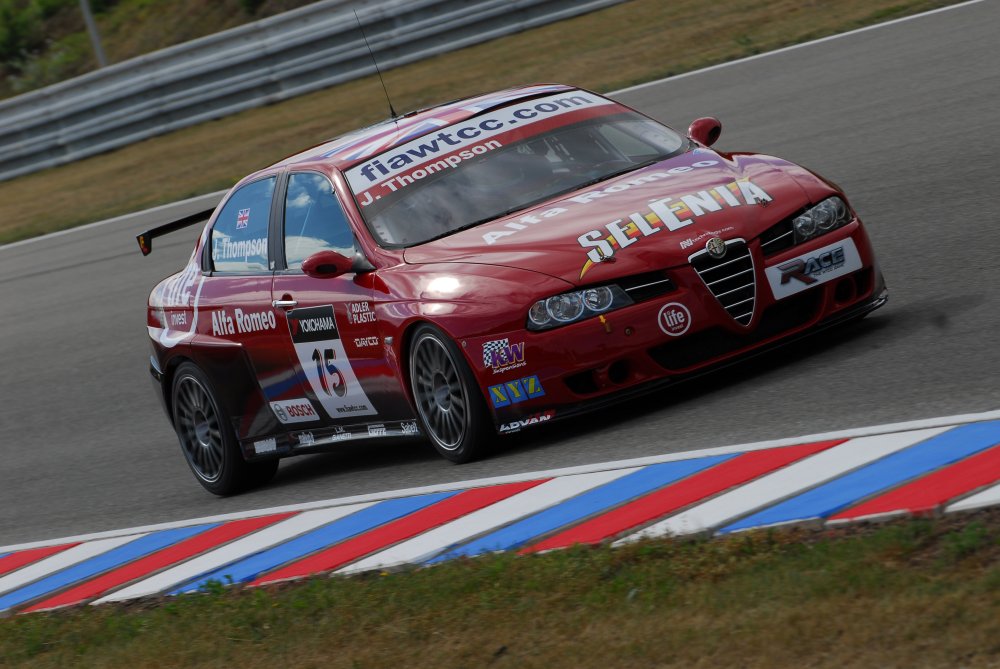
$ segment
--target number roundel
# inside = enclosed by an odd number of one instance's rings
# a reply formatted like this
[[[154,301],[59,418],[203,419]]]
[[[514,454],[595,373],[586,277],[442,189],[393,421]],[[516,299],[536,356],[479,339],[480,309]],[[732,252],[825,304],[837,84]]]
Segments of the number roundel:
[[[347,384],[344,377],[335,364],[336,353],[331,347],[321,351],[315,348],[312,358],[316,365],[318,377],[326,394],[330,396],[343,397],[347,394]]]

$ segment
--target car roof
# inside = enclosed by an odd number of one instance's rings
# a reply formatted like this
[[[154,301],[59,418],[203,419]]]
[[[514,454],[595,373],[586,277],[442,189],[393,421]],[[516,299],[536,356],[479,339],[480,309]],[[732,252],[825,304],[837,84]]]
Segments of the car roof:
[[[454,101],[402,115],[341,136],[285,158],[263,171],[268,171],[278,167],[331,166],[343,171],[368,158],[419,137],[516,100],[553,92],[577,90],[572,87],[560,84],[537,84],[504,90]]]

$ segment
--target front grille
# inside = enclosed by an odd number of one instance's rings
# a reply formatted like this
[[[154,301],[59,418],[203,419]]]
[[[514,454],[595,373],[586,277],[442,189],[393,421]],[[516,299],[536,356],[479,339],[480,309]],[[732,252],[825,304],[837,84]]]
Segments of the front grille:
[[[633,275],[619,279],[617,283],[636,303],[674,291],[674,285],[663,271]]]
[[[753,260],[746,242],[742,239],[726,241],[727,253],[719,260],[712,258],[706,250],[691,257],[690,262],[708,288],[734,320],[744,326],[748,325],[754,316],[756,284]]]
[[[767,257],[792,247],[794,244],[794,238],[791,218],[787,218],[766,230],[760,237],[761,246],[761,250],[764,256]]]

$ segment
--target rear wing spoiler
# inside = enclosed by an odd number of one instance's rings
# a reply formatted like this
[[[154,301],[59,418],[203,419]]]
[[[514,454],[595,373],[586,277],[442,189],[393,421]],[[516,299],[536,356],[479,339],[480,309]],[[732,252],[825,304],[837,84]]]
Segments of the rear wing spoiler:
[[[198,212],[140,233],[136,238],[143,256],[149,255],[152,250],[152,240],[156,238],[195,224],[202,222],[208,219],[214,211],[215,207]]]

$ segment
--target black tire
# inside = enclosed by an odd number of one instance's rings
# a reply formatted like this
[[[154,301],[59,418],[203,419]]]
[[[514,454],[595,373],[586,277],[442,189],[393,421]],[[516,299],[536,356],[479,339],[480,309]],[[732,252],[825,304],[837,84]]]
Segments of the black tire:
[[[274,475],[278,466],[278,458],[250,463],[245,460],[228,417],[223,411],[213,387],[207,376],[194,363],[186,362],[180,365],[174,375],[171,394],[173,423],[185,458],[192,472],[201,485],[211,493],[222,496],[234,494],[267,483]]]
[[[423,432],[441,456],[455,463],[465,463],[482,456],[493,442],[494,425],[473,374],[456,344],[436,327],[424,323],[414,331],[409,349],[410,386]]]

